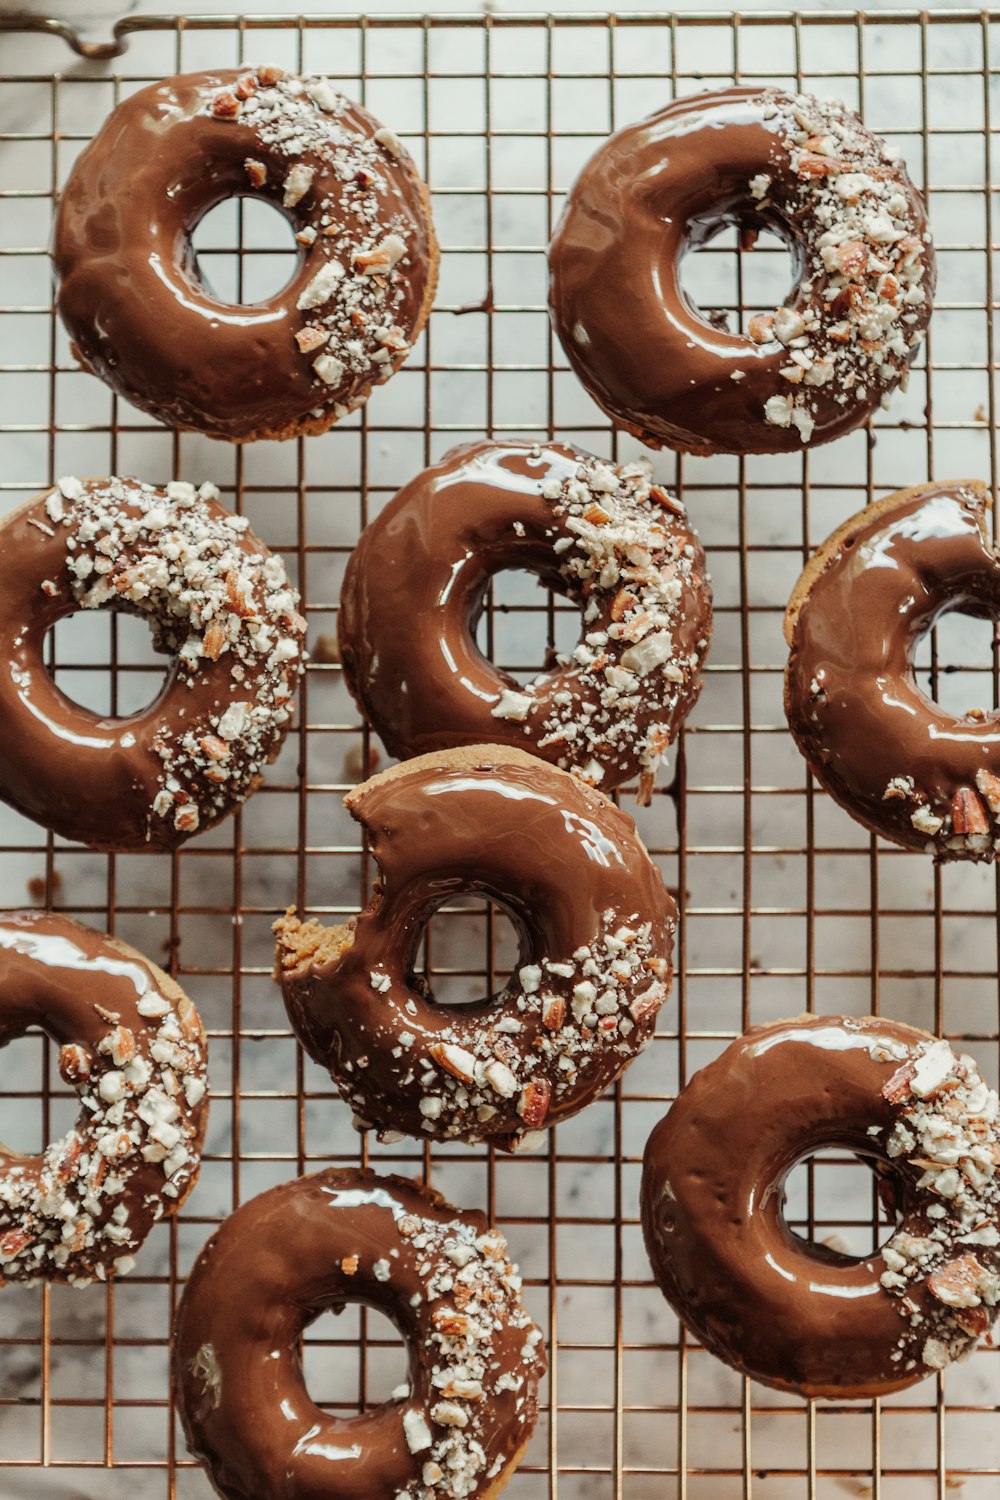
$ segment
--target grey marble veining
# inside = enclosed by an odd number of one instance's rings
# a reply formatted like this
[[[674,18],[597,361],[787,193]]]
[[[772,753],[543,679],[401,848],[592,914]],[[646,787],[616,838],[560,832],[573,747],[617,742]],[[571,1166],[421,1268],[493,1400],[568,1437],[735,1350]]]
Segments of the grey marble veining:
[[[561,1128],[550,1152],[512,1161],[451,1147],[433,1152],[433,1182],[457,1201],[492,1205],[523,1265],[533,1312],[558,1335],[557,1485],[550,1486],[547,1421],[509,1491],[513,1500],[674,1500],[684,1430],[688,1500],[744,1498],[740,1380],[704,1353],[687,1352],[682,1423],[676,1318],[650,1284],[636,1218],[639,1160],[647,1134],[686,1074],[715,1055],[743,1025],[814,1008],[859,1015],[873,1005],[873,935],[877,937],[878,1000],[886,1014],[974,1039],[996,1034],[995,876],[882,850],[873,862],[866,834],[819,795],[807,800],[805,769],[782,725],[780,614],[806,551],[871,495],[936,474],[990,474],[988,323],[976,308],[987,287],[981,124],[1000,99],[980,81],[981,27],[931,25],[924,41],[934,76],[922,111],[919,28],[879,27],[876,4],[865,32],[865,114],[926,178],[941,257],[940,303],[933,331],[933,444],[927,440],[923,373],[878,421],[873,445],[860,433],[800,460],[655,460],[658,477],[683,489],[710,556],[719,611],[704,693],[685,739],[685,974],[663,1015],[661,1035],[609,1098]],[[45,254],[53,187],[131,78],[237,60],[237,32],[194,32],[137,36],[119,63],[83,63],[54,41],[0,35],[0,64],[6,77],[60,70],[61,84],[0,82],[0,187],[44,196],[0,199],[0,246],[34,253],[0,256],[0,309],[0,333],[0,509],[20,503],[58,472],[134,472],[146,478],[213,478],[296,569],[299,516],[305,521],[311,644],[332,631],[343,562],[361,521],[428,459],[487,425],[557,434],[609,454],[612,435],[556,354],[550,379],[543,247],[563,190],[604,133],[732,64],[732,36],[721,26],[680,32],[676,56],[662,27],[617,31],[613,44],[621,81],[609,89],[606,28],[555,30],[501,29],[492,34],[492,152],[462,133],[485,125],[482,33],[458,28],[431,35],[427,120],[421,78],[383,78],[422,68],[422,30],[367,33],[367,101],[426,158],[445,250],[437,313],[410,366],[373,397],[365,418],[305,444],[230,447],[187,435],[178,443],[74,369],[61,329],[55,328],[56,374],[49,376],[50,290]],[[166,1496],[165,1342],[176,1279],[232,1204],[309,1164],[358,1159],[359,1139],[321,1070],[304,1061],[300,1115],[296,1049],[270,976],[270,921],[297,894],[334,921],[364,898],[357,834],[339,799],[363,768],[363,734],[336,666],[317,663],[309,675],[303,722],[242,817],[203,837],[178,859],[104,857],[56,846],[54,900],[165,961],[172,954],[211,1031],[214,1102],[203,1178],[178,1224],[152,1234],[130,1284],[49,1298],[51,1453],[67,1470],[4,1469],[0,1491],[21,1500]],[[987,1352],[947,1374],[943,1461],[932,1383],[884,1403],[882,1500],[932,1500],[939,1460],[956,1471],[1000,1465],[998,1355]],[[816,1415],[814,1464],[828,1475],[809,1488],[808,1422],[801,1404],[752,1388],[751,1450],[756,1500],[873,1494],[870,1407]],[[0,1295],[0,1361],[0,1407],[0,1465],[41,1454],[42,1293],[10,1287]],[[487,985],[485,916],[470,912],[435,919],[431,956],[447,999],[469,998]],[[93,707],[108,707],[108,621],[77,617],[56,639],[59,684]],[[503,609],[538,602],[532,580],[510,574],[496,584],[493,655],[525,673],[541,663],[546,631],[541,614]],[[0,1136],[29,1149],[41,1140],[41,1108],[3,1092],[41,1087],[44,1049],[29,1040],[0,1052]],[[320,1322],[306,1364],[317,1397],[350,1405],[357,1399],[356,1313]],[[991,699],[990,636],[958,617],[940,632],[940,661],[956,667],[938,689],[955,707]],[[0,900],[11,906],[36,899],[47,870],[45,834],[0,806],[0,859]],[[863,1252],[872,1194],[865,1172],[841,1165],[818,1172],[822,1233]],[[856,30],[801,27],[803,74],[823,73],[820,89],[858,101]],[[139,627],[118,627],[120,709],[151,701],[160,670]],[[784,78],[795,68],[794,30],[745,28],[739,57],[748,76]],[[305,63],[358,86],[358,33],[305,32]],[[675,804],[665,795],[635,815],[670,884],[680,881]],[[687,285],[704,307],[733,301],[735,255],[726,250],[693,258]],[[748,299],[773,306],[787,287],[788,262],[774,246],[742,259]],[[261,290],[289,242],[268,214],[247,215],[243,234]],[[237,221],[224,211],[198,236],[205,263],[224,288]],[[113,1459],[147,1469],[85,1468],[105,1455],[105,1339],[115,1336]],[[378,1400],[400,1368],[391,1332],[380,1325],[369,1395]],[[421,1171],[420,1145],[368,1145],[368,1160],[389,1170]],[[252,37],[246,53],[295,65],[295,32]],[[63,11],[90,37],[105,36],[113,13],[87,3]],[[950,1486],[966,1500],[992,1498],[996,1477],[957,1472]],[[176,1493],[183,1500],[210,1494],[203,1475],[181,1468]],[[304,757],[307,853],[298,858],[298,764]],[[792,1218],[807,1213],[806,1179],[798,1171],[789,1188]],[[995,1084],[996,1043],[969,1042]],[[615,1381],[624,1394],[616,1489]],[[496,313],[454,312],[482,302],[491,279]],[[65,1096],[53,1104],[53,1129],[72,1112]],[[496,973],[512,960],[509,941],[496,947]],[[820,916],[803,915],[808,881]],[[296,14],[292,0],[274,0],[270,12]]]

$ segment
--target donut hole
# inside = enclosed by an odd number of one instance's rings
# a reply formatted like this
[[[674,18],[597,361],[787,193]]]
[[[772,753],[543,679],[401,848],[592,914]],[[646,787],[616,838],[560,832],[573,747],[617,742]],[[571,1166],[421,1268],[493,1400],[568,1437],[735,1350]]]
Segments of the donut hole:
[[[750,317],[757,313],[771,311],[787,302],[799,279],[795,255],[783,238],[772,228],[756,228],[749,214],[745,225],[725,224],[699,226],[680,262],[678,276],[681,289],[692,309],[710,326],[735,334],[747,334]]]
[[[974,617],[957,609],[946,613],[919,641],[913,655],[913,667],[917,685],[926,696],[947,714],[960,717],[972,710],[993,711],[997,706],[997,680],[994,673],[999,663],[997,627],[992,620]]]
[[[45,1078],[46,1037],[36,1031],[14,1039],[0,1049],[0,1145],[20,1154],[38,1154],[45,1145],[45,1122],[41,1094]],[[53,1099],[49,1126],[53,1140],[69,1127],[80,1110],[74,1094],[69,1100]],[[55,1059],[55,1049],[50,1049],[51,1057]],[[62,1087],[57,1075],[54,1080]]]
[[[881,1190],[873,1162],[853,1154],[846,1147],[822,1148],[797,1162],[785,1179],[783,1217],[788,1230],[798,1240],[826,1258],[849,1260],[867,1259],[887,1241],[896,1230],[900,1217],[891,1206],[891,1191],[888,1185]]]
[[[110,609],[82,610],[57,622],[46,637],[44,656],[51,678],[61,693],[79,707],[97,716],[122,718],[145,711],[157,700],[163,690],[170,670],[166,656],[155,651],[149,622],[140,616]]]
[[[408,1383],[408,1356],[405,1342],[393,1321],[379,1310],[359,1304],[348,1304],[340,1313],[330,1311],[319,1316],[304,1332],[301,1349],[303,1376],[309,1395],[316,1405],[333,1415],[344,1416],[370,1409],[391,1400],[395,1390]]]
[[[504,907],[481,896],[456,896],[437,909],[425,928],[415,970],[429,987],[428,999],[435,1004],[448,1007],[470,1006],[497,995],[503,990],[520,959],[521,943],[515,924]]]
[[[192,231],[191,244],[196,272],[204,291],[215,300],[228,306],[253,305],[267,301],[281,293],[291,281],[301,263],[302,251],[296,242],[293,223],[277,206],[265,199],[249,196],[240,196],[217,204],[204,215]]]
[[[499,669],[520,683],[530,682],[553,667],[556,656],[570,654],[579,641],[581,625],[580,612],[576,604],[542,584],[537,574],[528,570],[510,569],[495,574],[484,592],[482,610],[475,630],[475,643],[482,655]]]

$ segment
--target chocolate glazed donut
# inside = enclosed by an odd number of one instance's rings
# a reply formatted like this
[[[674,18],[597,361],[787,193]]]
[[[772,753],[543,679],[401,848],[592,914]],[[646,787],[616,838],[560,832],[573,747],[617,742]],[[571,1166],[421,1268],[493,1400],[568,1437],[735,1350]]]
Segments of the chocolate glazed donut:
[[[188,1444],[205,1465],[216,1491],[228,1500],[490,1500],[507,1484],[537,1420],[537,1385],[546,1368],[541,1336],[521,1303],[519,1277],[508,1259],[504,1237],[480,1213],[456,1210],[430,1190],[399,1178],[342,1168],[323,1172],[275,1187],[238,1209],[211,1238],[192,1271],[175,1320],[174,1365]],[[299,1338],[323,1311],[341,1312],[346,1303],[364,1303],[390,1316],[407,1342],[409,1384],[390,1401],[353,1418],[334,1418],[313,1403],[304,1384]]]
[[[806,443],[827,442],[860,425],[903,378],[918,349],[930,312],[935,268],[922,200],[893,153],[841,104],[773,89],[733,88],[680,99],[639,124],[625,127],[598,150],[573,185],[550,248],[550,317],[571,364],[593,399],[618,423],[646,443],[702,454],[796,452]],[[751,319],[746,337],[710,321],[691,304],[680,282],[682,257],[733,224],[747,236],[767,228],[784,240],[794,260],[796,281],[786,305]]]
[[[961,717],[946,712],[918,687],[912,662],[917,643],[943,613],[953,610],[994,620],[1000,619],[1000,560],[987,532],[989,496],[981,483],[926,484],[900,491],[859,512],[822,545],[796,584],[786,615],[785,632],[790,648],[785,680],[785,709],[793,736],[820,782],[851,815],[877,833],[907,847],[928,850],[938,859],[994,861],[1000,830],[1000,715],[974,705]]]
[[[506,1149],[539,1142],[537,1131],[579,1111],[610,1084],[648,1042],[669,986],[675,908],[630,819],[598,792],[532,756],[501,745],[426,755],[376,776],[347,796],[346,807],[365,829],[380,873],[369,907],[344,926],[327,929],[289,914],[277,923],[279,976],[291,1023],[307,1052],[326,1067],[360,1121],[415,1135],[493,1142]],[[412,968],[427,919],[445,900],[470,891],[499,902],[515,924],[521,943],[519,966],[502,993],[460,1008],[438,1006]]]
[[[174,77],[125,98],[75,164],[58,205],[53,244],[59,310],[80,361],[134,405],[166,423],[238,442],[264,437],[281,439],[323,430],[362,402],[399,367],[423,326],[433,299],[438,257],[426,190],[400,141],[359,105],[344,99],[324,77],[286,78],[278,68],[260,67],[249,72],[219,71]],[[292,224],[301,251],[288,286],[257,304],[221,303],[200,273],[190,239],[202,217],[223,200],[256,195],[272,203]]]
[[[234,810],[259,785],[265,765],[278,753],[291,719],[293,690],[304,667],[304,622],[280,557],[270,554],[241,518],[223,509],[214,486],[172,482],[164,491],[131,479],[68,479],[0,521],[0,798],[59,835],[105,851],[169,850]],[[45,665],[46,636],[51,627],[74,612],[100,608],[131,612],[150,623],[155,648],[171,658],[171,671],[158,697],[148,709],[122,717],[101,716],[72,702],[57,687]]]
[[[706,1348],[736,1369],[767,1385],[813,1397],[873,1397],[900,1390],[969,1352],[993,1322],[1000,1297],[997,1163],[1000,1158],[1000,1103],[969,1057],[956,1058],[947,1042],[881,1018],[819,1018],[810,1016],[753,1029],[692,1078],[646,1145],[642,1184],[642,1222],[653,1273],[669,1301]],[[880,1252],[858,1259],[801,1239],[788,1228],[783,1215],[785,1181],[794,1164],[831,1145],[871,1160],[896,1210],[897,1228]]]
[[[498,741],[519,745],[609,791],[638,774],[641,801],[649,802],[656,768],[700,692],[699,668],[711,633],[711,595],[701,546],[678,501],[652,483],[644,460],[619,468],[564,445],[482,441],[455,449],[408,484],[364,531],[346,568],[338,619],[341,658],[350,690],[393,754],[399,758],[458,745]],[[546,585],[580,604],[582,636],[572,653],[524,687],[480,653],[474,638],[489,579],[505,568],[529,568]]]
[[[205,1039],[197,1012],[175,981],[130,946],[60,916],[34,912],[0,913],[0,1047],[38,1027],[57,1043],[59,1074],[80,1096],[80,1115],[71,1129],[36,1155],[24,1155],[0,1143],[0,1282],[46,1279],[81,1284],[130,1271],[134,1255],[156,1221],[177,1211],[196,1183],[207,1116]]]

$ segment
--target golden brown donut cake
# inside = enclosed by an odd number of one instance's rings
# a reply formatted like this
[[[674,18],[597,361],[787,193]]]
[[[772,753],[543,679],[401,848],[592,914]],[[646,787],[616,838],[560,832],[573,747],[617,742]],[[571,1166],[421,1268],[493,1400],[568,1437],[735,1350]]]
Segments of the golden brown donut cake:
[[[540,1143],[538,1132],[576,1113],[609,1086],[648,1043],[670,986],[675,906],[628,816],[579,779],[510,747],[489,745],[424,755],[380,774],[348,794],[345,805],[366,831],[379,876],[368,907],[348,924],[327,928],[290,913],[278,922],[277,970],[291,1022],[306,1051],[326,1068],[362,1123],[431,1139],[489,1141],[508,1150]],[[521,943],[517,968],[501,993],[460,1008],[437,1005],[412,966],[426,922],[442,902],[469,892],[497,901],[511,918]]]

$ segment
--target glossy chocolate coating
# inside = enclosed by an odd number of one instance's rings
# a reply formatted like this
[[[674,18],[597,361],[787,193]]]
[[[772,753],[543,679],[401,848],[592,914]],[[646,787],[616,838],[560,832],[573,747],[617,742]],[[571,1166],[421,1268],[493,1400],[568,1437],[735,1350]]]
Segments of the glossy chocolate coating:
[[[785,682],[785,708],[794,739],[822,784],[852,816],[886,838],[918,850],[931,845],[939,858],[994,858],[992,834],[967,836],[953,828],[954,798],[963,791],[978,799],[977,777],[1000,774],[1000,719],[996,713],[948,714],[917,686],[912,662],[917,643],[945,611],[954,610],[981,617],[1000,619],[1000,565],[986,531],[988,498],[981,484],[955,482],[919,486],[890,496],[852,518],[822,546],[796,586],[785,623],[790,649]],[[984,798],[978,802],[985,829],[989,819]]]
[[[158,1219],[175,1211],[195,1183],[207,1117],[204,1038],[195,1009],[174,981],[130,946],[69,919],[42,912],[0,913],[0,1047],[38,1028],[58,1044],[60,1071],[81,1096],[81,1113],[72,1130],[41,1153],[24,1155],[0,1143],[0,1280],[70,1280],[77,1284],[130,1268],[131,1258]],[[166,1172],[167,1149],[156,1150],[149,1129],[159,1118],[171,1128],[165,1139],[178,1146],[177,1169]],[[173,1105],[166,1107],[162,1066],[170,1068]],[[117,1109],[111,1080],[124,1080]]]
[[[346,927],[325,930],[290,918],[279,924],[279,975],[292,1027],[311,1056],[324,1065],[363,1121],[413,1134],[486,1140],[512,1148],[529,1129],[551,1125],[579,1111],[615,1079],[650,1038],[669,984],[675,907],[627,815],[581,781],[524,753],[497,745],[419,757],[374,778],[347,797],[347,807],[365,829],[380,874],[370,905]],[[440,904],[469,892],[494,899],[508,912],[522,942],[518,967],[502,993],[459,1008],[436,1005],[412,970],[425,924]],[[620,984],[611,970],[617,957],[636,962]],[[590,1003],[580,1007],[577,986],[589,983]],[[461,1082],[462,1055],[475,1077]],[[539,1089],[548,1095],[538,1119]],[[600,1009],[605,992],[614,1003]],[[583,949],[597,961],[588,968]],[[491,1069],[497,1061],[512,1075]]]
[[[646,1246],[656,1279],[668,1300],[706,1348],[736,1369],[767,1385],[812,1396],[843,1397],[888,1394],[932,1373],[921,1355],[927,1333],[948,1313],[929,1293],[926,1281],[914,1280],[902,1300],[879,1281],[888,1266],[881,1252],[856,1260],[824,1245],[810,1245],[790,1231],[783,1217],[785,1179],[795,1164],[824,1148],[837,1147],[872,1160],[874,1169],[891,1183],[902,1231],[923,1236],[936,1222],[925,1210],[947,1202],[919,1184],[923,1163],[888,1157],[885,1145],[900,1115],[883,1091],[907,1052],[929,1041],[924,1032],[879,1018],[805,1017],[751,1030],[692,1078],[646,1144],[642,1188],[642,1219]]]
[[[174,1364],[189,1447],[205,1464],[216,1490],[228,1500],[401,1500],[457,1493],[447,1480],[426,1489],[420,1475],[448,1438],[481,1443],[485,1459],[462,1495],[481,1500],[500,1491],[536,1423],[536,1388],[546,1366],[540,1336],[521,1306],[501,1237],[479,1212],[457,1211],[431,1192],[403,1179],[343,1168],[284,1183],[243,1205],[213,1234],[192,1271],[177,1313]],[[390,1316],[407,1343],[410,1394],[351,1418],[332,1416],[315,1405],[305,1387],[299,1343],[303,1330],[325,1311],[340,1312],[347,1303],[364,1303]],[[433,1371],[447,1366],[441,1332],[460,1308],[483,1328],[473,1358],[486,1357],[482,1397],[457,1401],[469,1420],[462,1429],[437,1423],[433,1413],[449,1393],[431,1384]],[[422,1420],[432,1441],[414,1451],[403,1418]],[[485,1315],[474,1290],[492,1286],[494,1296]],[[460,1299],[454,1285],[473,1288],[471,1303]]]
[[[349,687],[392,755],[401,758],[454,746],[496,742],[529,749],[547,760],[585,775],[594,766],[602,790],[610,790],[649,768],[648,736],[655,725],[664,752],[701,690],[697,672],[711,629],[711,599],[701,546],[678,505],[674,512],[649,499],[627,512],[635,532],[634,516],[647,516],[653,561],[678,580],[679,601],[670,616],[674,681],[655,673],[641,682],[637,707],[611,703],[605,673],[581,665],[574,655],[530,686],[530,706],[519,720],[495,714],[505,689],[520,693],[520,684],[481,653],[474,638],[489,580],[505,569],[531,570],[543,584],[585,606],[597,600],[582,626],[580,651],[587,652],[586,635],[616,628],[610,612],[627,579],[617,567],[608,586],[589,578],[583,586],[561,569],[579,543],[579,521],[544,491],[574,482],[596,459],[566,445],[484,441],[458,447],[413,479],[363,532],[345,571],[338,622],[341,657]],[[602,659],[617,663],[628,640],[600,647]],[[580,732],[572,741],[561,732],[563,724]]]
[[[237,441],[320,430],[366,397],[375,378],[384,379],[401,359],[324,387],[294,339],[311,318],[296,305],[318,270],[328,263],[327,203],[335,203],[338,229],[360,245],[372,234],[364,195],[350,196],[325,148],[308,147],[293,158],[276,142],[241,120],[218,118],[211,113],[212,96],[246,76],[232,69],[174,77],[140,90],[122,101],[76,163],[61,196],[52,239],[59,311],[81,362],[129,402],[170,425]],[[219,300],[200,276],[190,237],[200,220],[220,202],[242,196],[261,196],[276,206],[299,232],[315,233],[315,241],[301,251],[289,285],[257,304],[230,305]],[[411,343],[426,317],[436,275],[436,246],[423,187],[410,158],[393,138],[392,148],[378,146],[378,221],[404,234],[409,254],[390,316]],[[349,134],[370,142],[383,127],[361,105],[349,103],[327,122],[332,143]],[[313,173],[310,189],[295,205],[285,206],[285,183],[294,160]],[[262,163],[268,180],[255,188],[247,174],[247,161]]]
[[[161,502],[164,515],[181,515],[164,493],[130,480],[87,480],[76,503],[63,502],[57,490],[18,509],[0,523],[0,797],[23,814],[63,837],[103,850],[134,851],[171,849],[231,811],[259,781],[255,766],[276,754],[287,730],[291,692],[301,668],[303,621],[287,621],[283,629],[296,645],[286,662],[270,667],[266,656],[249,649],[241,655],[234,639],[215,660],[203,653],[192,662],[178,652],[183,640],[207,639],[212,623],[150,608],[152,593],[133,603],[126,591],[112,593],[104,606],[147,617],[154,632],[154,645],[172,659],[168,676],[156,700],[145,710],[118,718],[95,713],[73,702],[58,688],[45,664],[45,638],[55,623],[84,608],[81,583],[70,567],[83,553],[100,555],[94,545],[77,541],[78,525],[108,514],[107,497],[114,486],[118,520],[139,519],[153,502]],[[219,717],[235,701],[257,704],[261,717],[253,764],[246,762],[230,782],[213,783],[210,759],[187,780],[193,827],[153,811],[166,777],[165,750],[176,763],[181,739],[188,731],[215,735]],[[241,625],[271,621],[270,598],[286,580],[283,570],[269,579],[264,569],[270,555],[250,530],[232,531],[230,514],[215,500],[198,498],[198,537],[205,574],[212,564],[211,538],[200,540],[202,518],[215,524],[247,594],[237,599]],[[120,548],[113,575],[124,580],[156,562],[157,549],[174,522],[163,531],[144,534]],[[56,522],[46,506],[56,500],[64,515]],[[213,619],[225,619],[221,604]]]
[[[792,256],[796,283],[785,304],[794,311],[830,317],[820,276],[806,276],[805,237],[821,235],[824,226],[803,221],[793,199],[798,185],[781,117],[761,89],[741,87],[703,93],[677,100],[643,121],[623,128],[598,149],[573,184],[549,250],[551,320],[573,368],[593,399],[618,423],[650,445],[697,453],[801,452],[803,441],[795,427],[769,425],[762,416],[766,401],[795,391],[780,374],[789,361],[788,350],[772,341],[761,343],[712,323],[687,299],[679,271],[685,253],[706,244],[722,228],[734,225],[749,233],[768,228],[785,242]],[[835,379],[811,393],[816,413],[811,443],[828,442],[866,421],[886,387],[872,382],[865,400],[844,399]],[[892,168],[918,237],[927,231],[924,205],[900,163]],[[751,182],[762,175],[770,180],[765,202],[752,195]],[[848,115],[865,140],[875,142],[854,115]]]

